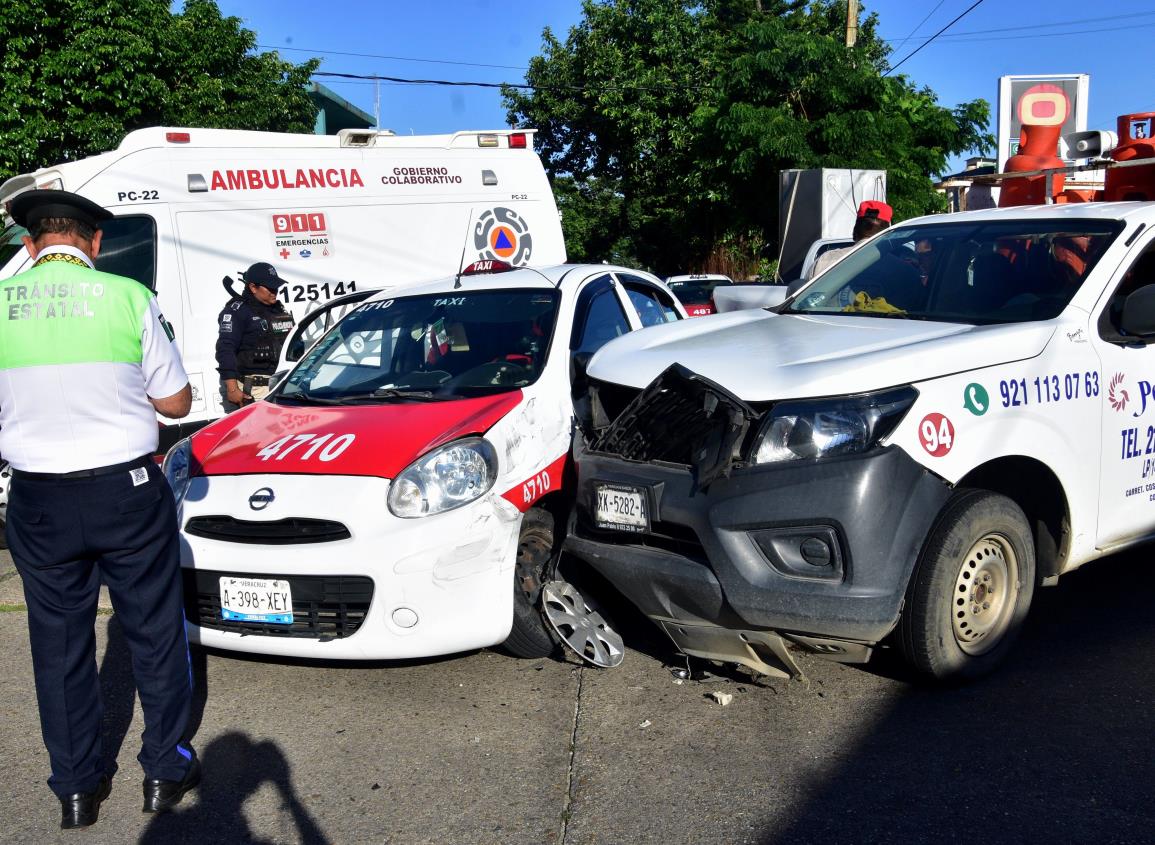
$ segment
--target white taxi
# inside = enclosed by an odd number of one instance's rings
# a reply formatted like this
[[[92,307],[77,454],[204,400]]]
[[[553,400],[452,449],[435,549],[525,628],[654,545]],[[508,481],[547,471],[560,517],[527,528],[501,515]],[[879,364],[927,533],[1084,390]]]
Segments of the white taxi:
[[[536,606],[572,502],[570,451],[575,395],[584,396],[584,365],[603,343],[643,326],[681,320],[686,313],[664,285],[648,273],[605,265],[563,265],[535,271],[480,261],[455,278],[375,295],[359,304],[307,351],[270,397],[223,418],[173,447],[164,468],[179,503],[186,611],[191,640],[213,647],[266,654],[345,659],[384,659],[432,656],[499,644],[520,657],[548,654],[554,645]]]

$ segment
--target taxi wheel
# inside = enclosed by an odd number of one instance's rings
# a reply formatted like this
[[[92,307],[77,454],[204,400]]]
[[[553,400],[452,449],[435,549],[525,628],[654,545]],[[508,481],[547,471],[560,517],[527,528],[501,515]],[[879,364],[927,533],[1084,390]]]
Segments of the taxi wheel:
[[[556,644],[541,614],[540,600],[545,571],[554,554],[556,542],[554,518],[547,510],[533,508],[524,514],[519,540],[513,588],[514,592],[514,609],[512,630],[502,647],[514,656],[525,658],[537,658],[551,655],[556,650]]]
[[[912,577],[898,629],[898,643],[908,663],[921,674],[939,681],[959,681],[981,676],[995,667],[1009,650],[1027,614],[1035,586],[1035,551],[1029,524],[1020,506],[1005,496],[981,490],[957,491],[943,510]]]

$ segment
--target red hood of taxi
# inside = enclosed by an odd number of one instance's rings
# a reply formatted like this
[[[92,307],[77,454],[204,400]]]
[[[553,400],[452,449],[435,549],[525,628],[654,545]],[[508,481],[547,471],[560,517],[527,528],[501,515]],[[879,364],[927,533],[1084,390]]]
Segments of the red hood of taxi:
[[[229,475],[266,473],[374,476],[392,478],[422,454],[449,441],[472,434],[483,434],[521,402],[522,394],[520,390],[494,396],[439,402],[405,402],[368,406],[325,407],[283,406],[262,401],[226,416],[195,434],[191,441],[195,470],[204,475]],[[339,437],[353,435],[346,448],[325,450],[323,446],[338,444]],[[275,450],[268,448],[284,438],[291,438]]]

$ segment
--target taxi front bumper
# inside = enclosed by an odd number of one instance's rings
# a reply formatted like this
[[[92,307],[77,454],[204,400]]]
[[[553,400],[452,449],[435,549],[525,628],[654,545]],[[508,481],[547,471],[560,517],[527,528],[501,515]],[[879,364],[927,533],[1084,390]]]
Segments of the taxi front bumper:
[[[241,475],[193,477],[181,506],[181,561],[190,641],[218,648],[262,654],[335,659],[396,659],[435,656],[499,644],[508,637],[513,617],[513,574],[521,513],[494,492],[453,511],[416,519],[394,517],[385,505],[390,483],[385,479],[356,476]],[[220,578],[288,580],[292,594],[292,624],[238,622],[221,619]]]

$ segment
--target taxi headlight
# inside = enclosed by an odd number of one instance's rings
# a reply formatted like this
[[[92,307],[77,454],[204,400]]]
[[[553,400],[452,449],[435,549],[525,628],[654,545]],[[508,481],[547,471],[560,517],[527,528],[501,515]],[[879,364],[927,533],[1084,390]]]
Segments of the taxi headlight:
[[[472,502],[490,490],[497,477],[497,457],[494,448],[484,438],[472,437],[451,442],[424,455],[398,474],[391,485],[387,503],[390,511],[399,518],[414,518],[444,512]]]
[[[170,448],[166,454],[162,466],[162,470],[172,489],[177,505],[181,503],[187,491],[190,482],[192,458],[192,452],[189,437],[179,441]]]
[[[765,464],[799,459],[828,457],[864,452],[875,445],[894,430],[919,394],[913,387],[905,387],[856,396],[811,401],[783,402],[772,408],[753,445],[750,462],[754,464]]]

